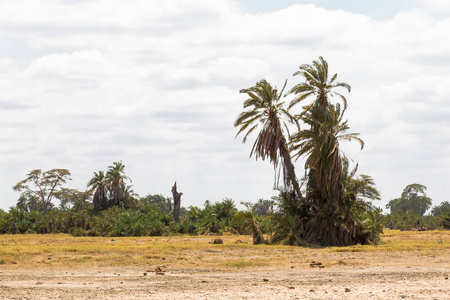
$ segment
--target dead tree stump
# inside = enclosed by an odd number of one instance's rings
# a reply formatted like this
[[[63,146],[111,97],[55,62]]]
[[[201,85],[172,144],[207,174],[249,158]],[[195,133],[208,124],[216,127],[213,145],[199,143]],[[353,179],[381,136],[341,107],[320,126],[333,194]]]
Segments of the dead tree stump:
[[[180,222],[180,214],[181,200],[181,196],[184,194],[182,193],[177,192],[177,185],[175,181],[173,188],[172,186],[172,192],[174,203],[173,214],[173,218],[175,221],[176,222]]]

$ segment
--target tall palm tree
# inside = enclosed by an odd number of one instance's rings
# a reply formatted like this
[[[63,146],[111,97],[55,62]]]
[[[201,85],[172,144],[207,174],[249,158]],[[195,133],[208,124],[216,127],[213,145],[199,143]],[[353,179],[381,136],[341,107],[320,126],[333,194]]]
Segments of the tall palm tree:
[[[120,161],[121,162],[114,162],[112,166],[109,166],[106,174],[106,178],[109,188],[110,196],[113,201],[114,205],[119,206],[124,206],[124,197],[123,193],[122,184],[124,184],[126,180],[132,180],[127,176],[125,174],[125,168],[124,164]]]
[[[341,167],[339,155],[339,149],[332,146],[338,146],[337,139],[337,132],[345,130],[341,126],[347,126],[346,122],[339,124],[344,113],[347,107],[347,100],[343,95],[334,91],[335,87],[342,87],[346,89],[350,92],[352,88],[347,83],[341,82],[336,82],[337,74],[329,78],[328,64],[321,56],[318,60],[314,60],[312,64],[304,64],[299,67],[300,70],[294,73],[294,76],[301,75],[306,80],[294,86],[289,93],[296,95],[289,105],[289,109],[309,98],[314,97],[310,103],[304,106],[300,114],[295,117],[302,120],[309,125],[311,129],[295,133],[291,139],[292,151],[297,152],[294,156],[298,157],[305,154],[309,154],[305,167],[309,169],[307,191],[314,198],[322,198],[322,203],[332,195],[339,196],[339,176]],[[329,100],[330,95],[332,97],[337,96],[343,102],[343,109],[340,113],[340,104],[338,103],[330,110],[331,104]],[[316,152],[313,145],[319,145],[328,146],[331,148],[316,148]],[[320,156],[329,158],[325,160],[319,160]],[[330,156],[321,156],[328,151]],[[338,139],[347,139],[349,136],[345,136]],[[322,155],[317,151],[321,149]]]
[[[329,78],[327,62],[320,56],[319,60],[313,61],[312,65],[305,64],[293,75],[302,75],[306,81],[293,87],[290,92],[296,95],[290,104],[290,108],[300,103],[308,98],[315,97],[310,103],[304,106],[297,118],[302,120],[310,128],[295,133],[291,136],[290,149],[296,159],[302,156],[306,157],[305,167],[308,171],[307,195],[304,208],[306,213],[300,213],[300,227],[301,236],[312,242],[330,245],[346,245],[366,241],[369,237],[370,233],[364,230],[360,217],[361,213],[369,211],[370,207],[355,197],[346,196],[344,187],[345,179],[344,169],[347,159],[340,150],[340,141],[345,140],[359,142],[362,150],[364,143],[357,133],[347,133],[349,127],[347,121],[343,121],[343,115],[347,107],[347,100],[343,95],[333,91],[337,87],[343,87],[350,92],[351,88],[347,83],[336,82],[337,74]],[[331,96],[337,96],[341,101],[334,103],[329,102]]]
[[[242,89],[240,93],[246,93],[249,97],[243,105],[246,110],[239,114],[234,124],[235,127],[240,127],[236,137],[243,132],[246,131],[242,142],[245,143],[249,135],[261,125],[262,127],[251,150],[250,157],[255,153],[256,158],[267,159],[273,164],[276,173],[275,178],[275,185],[278,184],[281,171],[282,169],[284,186],[285,190],[293,190],[301,200],[302,196],[296,177],[294,165],[293,165],[289,151],[285,133],[289,135],[289,131],[286,122],[281,119],[285,119],[290,123],[298,124],[294,117],[283,107],[284,103],[280,99],[286,86],[287,81],[280,92],[265,80],[261,80],[254,86],[247,89]]]
[[[318,106],[324,109],[330,104],[329,100],[329,96],[336,96],[342,100],[344,106],[343,113],[347,107],[347,99],[341,94],[333,91],[337,87],[342,87],[347,89],[350,93],[351,89],[350,85],[344,82],[336,82],[337,77],[337,73],[335,74],[329,80],[328,68],[328,64],[321,56],[318,60],[313,61],[312,65],[304,64],[299,67],[300,70],[294,73],[294,76],[299,75],[304,77],[305,81],[294,86],[289,93],[292,93],[296,95],[289,105],[289,109],[311,96],[315,96],[315,99],[310,103],[304,106],[302,112],[297,116],[299,120],[312,106]],[[314,117],[320,118],[320,114]]]
[[[93,199],[94,208],[97,209],[105,208],[107,205],[107,182],[105,174],[103,171],[99,171],[98,173],[94,171],[94,175],[91,179],[87,184],[87,187],[92,189],[90,190],[95,191]]]
[[[323,120],[320,121],[315,118],[316,115],[315,110],[321,110],[321,108],[316,106],[310,109],[302,118],[305,123],[310,125],[311,129],[302,130],[295,133],[291,136],[291,151],[294,152],[293,157],[298,159],[301,156],[307,156],[305,168],[312,170],[314,178],[309,178],[321,194],[322,204],[328,201],[332,201],[334,208],[338,209],[339,198],[342,194],[342,154],[339,147],[339,141],[344,140],[350,141],[354,140],[360,143],[362,150],[364,143],[359,137],[359,133],[345,133],[349,128],[347,121],[342,121],[343,114],[340,110],[340,104],[335,105],[328,105],[328,107],[323,113]]]

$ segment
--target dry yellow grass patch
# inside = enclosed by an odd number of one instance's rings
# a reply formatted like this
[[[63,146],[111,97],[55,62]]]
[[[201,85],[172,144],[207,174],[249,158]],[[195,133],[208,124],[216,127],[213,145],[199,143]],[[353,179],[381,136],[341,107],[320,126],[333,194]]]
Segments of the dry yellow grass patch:
[[[215,237],[207,236],[136,237],[119,237],[113,238],[91,237],[74,237],[62,234],[52,235],[0,235],[0,265],[8,265],[8,268],[37,267],[63,267],[67,268],[84,267],[144,266],[165,265],[174,268],[199,269],[237,269],[253,267],[300,268],[309,268],[312,262],[320,261],[325,266],[349,266],[383,264],[407,264],[416,257],[420,258],[417,263],[429,263],[432,259],[438,263],[450,263],[450,231],[404,232],[389,230],[384,233],[381,245],[317,248],[308,248],[272,245],[252,245],[250,236],[220,236],[225,244],[217,245],[211,244]],[[243,243],[236,243],[239,239]]]

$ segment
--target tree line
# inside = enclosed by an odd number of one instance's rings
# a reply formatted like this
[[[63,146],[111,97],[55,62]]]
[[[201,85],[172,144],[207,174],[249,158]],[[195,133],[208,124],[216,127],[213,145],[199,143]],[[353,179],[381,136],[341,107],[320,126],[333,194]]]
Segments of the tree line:
[[[157,194],[150,194],[139,198],[132,207],[114,206],[99,210],[94,208],[92,201],[77,202],[70,208],[66,206],[54,207],[46,211],[42,210],[31,210],[27,211],[18,204],[7,211],[0,210],[0,234],[16,234],[37,233],[41,234],[56,233],[67,233],[76,236],[162,236],[182,234],[197,235],[246,234],[253,235],[255,243],[278,243],[277,239],[280,221],[285,220],[284,212],[280,209],[284,201],[279,196],[271,199],[260,199],[255,203],[243,203],[245,208],[240,210],[236,207],[236,203],[229,197],[217,202],[205,201],[203,206],[180,207],[180,222],[176,222],[173,217],[173,198]],[[372,225],[386,228],[406,230],[419,230],[450,229],[450,204],[448,201],[434,207],[429,215],[421,215],[413,210],[402,210],[383,215],[379,207],[375,212],[378,223]]]
[[[131,180],[125,173],[125,166],[120,162],[115,162],[105,171],[96,171],[83,192],[63,187],[71,175],[67,169],[53,169],[48,171],[34,170],[28,173],[26,178],[15,185],[13,189],[22,193],[16,205],[9,212],[0,212],[0,233],[49,232],[67,232],[76,235],[161,235],[165,234],[252,233],[256,244],[264,242],[264,234],[270,235],[270,242],[294,245],[347,245],[377,243],[384,227],[404,229],[433,229],[450,227],[450,213],[448,201],[434,208],[430,216],[423,215],[431,206],[431,199],[426,196],[426,187],[419,184],[408,185],[399,198],[393,199],[388,203],[389,214],[383,215],[382,210],[374,205],[372,201],[381,199],[372,176],[357,173],[358,166],[340,150],[341,141],[356,141],[363,150],[364,144],[359,133],[349,133],[350,126],[344,115],[348,107],[347,99],[339,89],[350,92],[351,88],[349,84],[337,81],[337,74],[330,75],[327,62],[321,57],[311,64],[302,64],[294,75],[302,79],[286,93],[287,79],[281,91],[264,79],[249,88],[239,91],[248,97],[243,104],[244,111],[238,115],[233,126],[239,128],[236,137],[242,135],[244,144],[252,134],[257,134],[250,155],[262,160],[269,160],[274,166],[274,186],[279,192],[279,196],[270,200],[260,200],[255,204],[245,203],[246,210],[238,211],[231,198],[215,203],[206,202],[203,208],[193,206],[180,208],[179,201],[182,193],[171,191],[176,196],[175,207],[173,199],[159,195],[150,195],[140,198],[132,189]],[[304,161],[299,177],[294,163],[299,160]],[[60,207],[54,207],[52,199],[60,199]]]
[[[120,161],[109,166],[105,176],[100,170],[87,183],[88,190],[84,192],[66,188],[62,185],[70,180],[70,171],[62,169],[55,169],[47,171],[35,170],[28,173],[26,179],[19,182],[14,188],[21,191],[21,195],[16,205],[7,212],[0,210],[0,233],[18,234],[23,233],[67,233],[77,236],[128,236],[190,234],[221,234],[225,233],[253,235],[255,243],[270,242],[280,242],[280,231],[295,225],[295,219],[289,218],[284,209],[286,204],[285,193],[281,192],[279,196],[268,200],[260,199],[255,203],[242,203],[246,209],[238,210],[234,201],[228,198],[218,202],[205,201],[203,207],[191,206],[181,207],[178,221],[173,218],[174,204],[173,198],[157,194],[140,197],[131,190],[132,186],[124,184],[125,180],[132,181],[125,173],[125,167]],[[425,210],[431,207],[431,200],[426,194],[426,186],[413,184],[406,187],[399,198],[391,200],[387,206],[392,211],[386,215],[381,214],[381,209],[377,208],[374,212],[377,221],[371,225],[394,229],[411,230],[450,229],[450,203],[447,201],[433,208],[430,215],[424,215]],[[110,170],[120,170],[122,192],[114,194],[114,176],[109,175]],[[50,202],[54,198],[61,200],[57,208]],[[288,226],[279,227],[289,221]],[[265,240],[263,234],[271,238]],[[369,189],[365,193],[374,192]],[[102,193],[106,198],[101,198]]]

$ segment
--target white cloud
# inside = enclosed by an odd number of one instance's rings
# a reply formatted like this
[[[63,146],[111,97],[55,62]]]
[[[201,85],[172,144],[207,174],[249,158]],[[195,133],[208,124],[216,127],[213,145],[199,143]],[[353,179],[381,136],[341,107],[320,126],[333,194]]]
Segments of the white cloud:
[[[420,1],[426,10],[427,9],[434,13],[443,14],[450,13],[450,4],[448,1],[444,0],[420,0]]]
[[[205,199],[217,200],[230,196],[237,202],[272,196],[273,169],[269,164],[248,159],[252,142],[243,146],[235,137],[234,121],[246,96],[238,93],[264,77],[280,88],[287,77],[289,89],[302,78],[291,77],[301,63],[309,63],[320,55],[327,59],[332,73],[339,72],[339,80],[352,84],[352,92],[346,96],[349,102],[348,117],[352,131],[361,132],[367,150],[360,151],[356,145],[345,145],[345,152],[359,162],[361,172],[374,176],[386,202],[399,194],[406,184],[422,179],[437,202],[445,200],[447,190],[430,179],[445,178],[449,167],[446,158],[450,145],[447,122],[450,106],[447,101],[450,61],[450,44],[447,34],[450,18],[444,15],[446,3],[424,0],[422,8],[401,12],[391,19],[383,21],[344,11],[330,11],[310,5],[295,5],[285,9],[262,14],[247,14],[242,11],[237,2],[221,0],[127,1],[55,1],[4,1],[0,15],[1,41],[8,46],[0,52],[0,121],[1,161],[4,171],[0,178],[2,182],[3,208],[13,205],[18,195],[10,188],[31,169],[68,168],[73,172],[73,186],[82,189],[94,171],[103,170],[114,161],[123,160],[137,193],[168,193],[175,179],[184,194],[184,205],[202,205]]]

